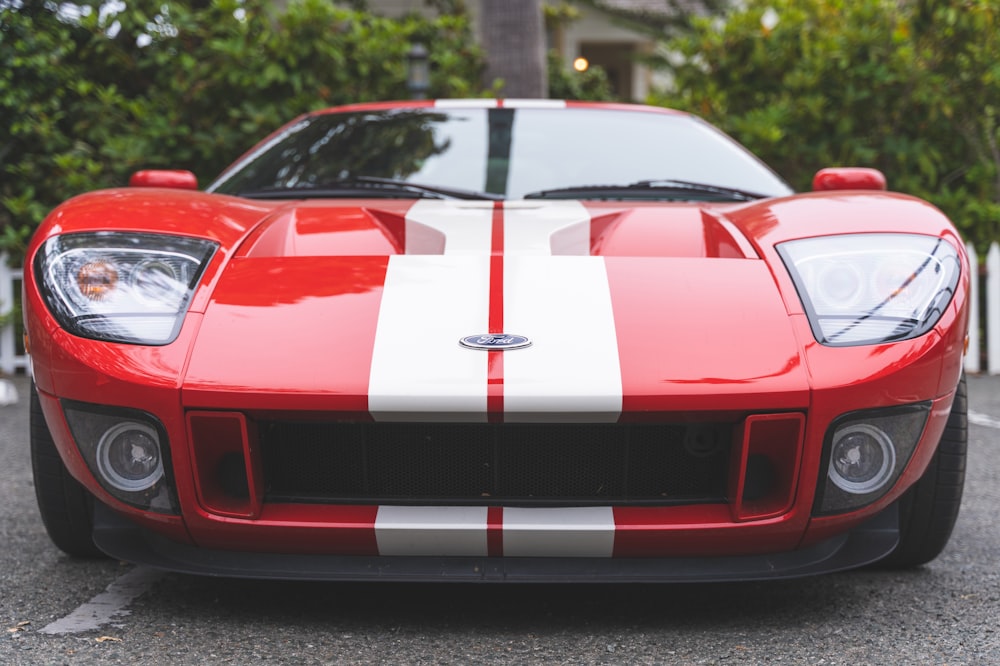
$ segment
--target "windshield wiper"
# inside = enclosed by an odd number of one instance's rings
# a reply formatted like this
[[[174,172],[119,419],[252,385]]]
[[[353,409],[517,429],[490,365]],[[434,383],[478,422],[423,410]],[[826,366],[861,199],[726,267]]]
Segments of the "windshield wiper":
[[[768,195],[724,186],[680,180],[662,179],[660,180],[644,180],[624,185],[585,185],[537,191],[524,195],[524,199],[654,199],[664,198],[707,201],[751,201],[767,197]]]
[[[238,196],[254,199],[350,198],[379,197],[404,198],[447,198],[467,200],[501,200],[501,196],[496,194],[444,187],[371,176],[357,176],[350,178],[331,182],[318,186],[301,186],[285,188],[267,188],[240,192]]]

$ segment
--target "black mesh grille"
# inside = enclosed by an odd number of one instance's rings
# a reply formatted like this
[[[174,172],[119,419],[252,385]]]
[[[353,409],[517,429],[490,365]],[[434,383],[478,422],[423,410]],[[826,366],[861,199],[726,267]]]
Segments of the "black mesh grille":
[[[260,432],[267,501],[296,502],[361,502],[398,501],[496,504],[507,500],[522,503],[586,502],[617,503],[695,503],[724,501],[728,472],[731,425],[594,424],[465,424],[303,423],[271,422],[261,424]]]

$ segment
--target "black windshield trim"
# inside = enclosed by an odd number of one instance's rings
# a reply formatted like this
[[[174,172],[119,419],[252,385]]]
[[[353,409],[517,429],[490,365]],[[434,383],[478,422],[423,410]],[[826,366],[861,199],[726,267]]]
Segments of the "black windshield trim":
[[[718,185],[671,179],[644,180],[624,185],[586,185],[538,191],[524,195],[524,199],[586,199],[591,198],[614,199],[643,199],[660,198],[666,194],[696,195],[698,200],[719,201],[751,201],[768,198],[768,195]],[[674,197],[689,201],[690,196]]]
[[[501,200],[503,197],[494,194],[457,189],[371,176],[359,176],[318,186],[303,186],[288,188],[270,188],[240,192],[237,196],[254,199],[349,198],[369,197],[373,196],[395,198],[428,198],[439,199],[448,198],[466,200]]]

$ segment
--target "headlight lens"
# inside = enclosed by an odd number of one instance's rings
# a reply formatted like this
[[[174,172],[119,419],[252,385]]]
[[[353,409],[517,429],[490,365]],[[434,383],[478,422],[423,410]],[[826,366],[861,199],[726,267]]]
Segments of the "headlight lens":
[[[175,338],[194,289],[217,245],[207,240],[150,234],[129,234],[114,232],[65,234],[48,239],[36,256],[35,273],[41,292],[52,314],[65,329],[79,336],[109,341],[154,345],[167,344]]]
[[[811,238],[783,243],[776,247],[791,275],[808,314],[815,337],[823,344],[834,346],[862,345],[909,339],[924,334],[936,324],[953,296],[960,274],[960,258],[956,248],[943,239],[913,234],[859,234]]]

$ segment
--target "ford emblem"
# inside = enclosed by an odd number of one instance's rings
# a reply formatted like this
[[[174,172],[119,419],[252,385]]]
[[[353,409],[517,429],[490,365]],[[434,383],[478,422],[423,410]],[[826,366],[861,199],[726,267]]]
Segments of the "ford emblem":
[[[460,340],[460,344],[465,347],[473,349],[493,351],[500,351],[509,350],[527,347],[532,344],[531,340],[525,336],[501,333],[495,334],[483,334],[467,336]]]

